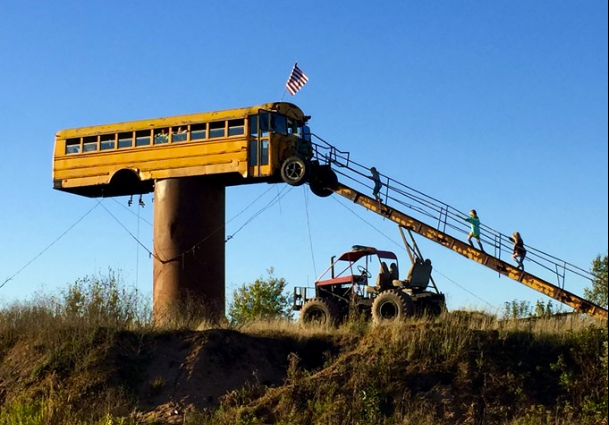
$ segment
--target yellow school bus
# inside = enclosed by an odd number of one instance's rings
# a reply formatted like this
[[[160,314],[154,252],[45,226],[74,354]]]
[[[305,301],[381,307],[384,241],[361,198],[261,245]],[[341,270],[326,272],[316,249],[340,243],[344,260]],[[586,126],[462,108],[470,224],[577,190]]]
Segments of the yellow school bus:
[[[306,124],[309,118],[294,103],[274,102],[249,107],[77,128],[62,130],[56,133],[52,176],[54,189],[90,197],[106,197],[147,193],[153,190],[155,179],[210,175],[219,175],[223,184],[230,185],[259,182],[285,182],[296,187],[306,182],[311,174],[313,151],[310,130]]]

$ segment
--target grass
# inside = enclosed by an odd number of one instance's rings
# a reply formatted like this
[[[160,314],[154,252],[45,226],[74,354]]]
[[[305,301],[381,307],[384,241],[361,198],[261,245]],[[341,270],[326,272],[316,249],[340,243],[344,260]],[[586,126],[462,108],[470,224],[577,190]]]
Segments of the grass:
[[[221,410],[206,423],[365,424],[446,424],[469,423],[498,424],[604,424],[607,418],[607,342],[607,324],[599,324],[581,316],[560,319],[546,318],[533,321],[501,321],[489,316],[482,321],[476,316],[448,314],[433,321],[423,319],[377,327],[368,325],[354,348],[342,351],[338,357],[328,359],[324,368],[314,371],[303,371],[293,359],[285,386],[267,391],[264,397],[253,395],[250,400],[241,395],[237,404],[230,397],[223,402]],[[351,323],[335,329],[301,329],[295,324],[284,325],[280,328],[289,331],[291,327],[299,333],[295,336],[326,334],[340,339],[353,335]],[[271,323],[267,329],[260,323],[255,325],[256,331],[269,332],[277,328]]]
[[[216,330],[241,333],[271,344],[278,339],[294,341],[294,351],[287,358],[284,385],[271,387],[254,380],[224,395],[215,409],[184,410],[174,424],[286,424],[432,425],[444,424],[533,425],[607,425],[607,325],[579,315],[531,320],[499,320],[494,316],[476,312],[454,312],[432,319],[418,319],[376,327],[365,321],[348,322],[337,328],[302,326],[290,320],[252,321],[241,326],[205,321],[205,312],[190,303],[175,309],[182,314],[155,328],[150,307],[138,292],[125,289],[118,274],[111,271],[105,276],[93,276],[78,280],[56,296],[37,295],[32,301],[1,306],[0,313],[0,425],[163,424],[164,419],[144,416],[137,388],[144,386],[151,398],[163,392],[170,383],[158,375],[144,381],[147,361],[156,355],[149,341],[158,336]],[[306,356],[318,356],[314,362]]]

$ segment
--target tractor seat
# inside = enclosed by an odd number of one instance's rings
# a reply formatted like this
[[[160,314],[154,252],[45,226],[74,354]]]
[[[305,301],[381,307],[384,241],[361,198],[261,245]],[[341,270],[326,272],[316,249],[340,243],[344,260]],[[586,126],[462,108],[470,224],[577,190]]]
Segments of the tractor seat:
[[[381,262],[381,264],[378,276],[376,282],[376,287],[381,288],[385,288],[391,285],[391,275],[386,263],[385,262]]]
[[[364,288],[366,293],[371,294],[376,294],[378,292],[378,288],[373,286],[369,286],[367,284]]]
[[[417,259],[412,266],[408,273],[406,280],[406,286],[412,289],[422,291],[426,289],[429,284],[429,281],[431,277],[432,268],[431,261],[428,259],[425,260]]]

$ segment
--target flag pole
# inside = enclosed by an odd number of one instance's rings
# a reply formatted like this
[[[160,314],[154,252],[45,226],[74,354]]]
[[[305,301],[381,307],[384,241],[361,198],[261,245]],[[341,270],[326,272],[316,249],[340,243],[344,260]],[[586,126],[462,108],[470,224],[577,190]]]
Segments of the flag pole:
[[[295,62],[293,66],[292,70],[288,79],[285,85],[284,84],[284,89],[280,99],[280,102],[282,102],[285,96],[285,94],[287,91],[287,86],[289,82],[292,77],[294,70],[294,69],[297,65],[297,62]]]

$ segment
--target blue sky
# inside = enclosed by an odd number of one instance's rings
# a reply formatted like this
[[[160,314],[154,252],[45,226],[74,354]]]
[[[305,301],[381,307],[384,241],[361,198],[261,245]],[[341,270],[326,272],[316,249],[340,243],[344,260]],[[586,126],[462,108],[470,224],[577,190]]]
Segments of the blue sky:
[[[607,255],[608,108],[607,3],[603,1],[391,1],[380,3],[353,1],[292,3],[288,2],[184,1],[29,2],[6,0],[0,3],[0,112],[2,151],[0,158],[0,283],[12,277],[0,290],[0,302],[30,299],[36,292],[52,293],[85,276],[118,269],[126,284],[152,294],[152,259],[133,237],[152,248],[152,195],[144,196],[145,207],[127,206],[127,198],[108,199],[95,208],[98,201],[52,190],[51,179],[52,151],[55,131],[66,128],[248,106],[281,99],[296,103],[311,117],[311,130],[365,166],[376,166],[382,173],[465,212],[476,207],[483,223],[507,235],[519,229],[526,244],[588,270],[596,254]],[[226,245],[226,293],[265,274],[270,267],[292,287],[310,285],[326,267],[331,257],[357,244],[396,250],[403,264],[408,261],[395,225],[336,196],[316,199],[305,187],[260,184],[227,188],[227,236],[237,232]],[[433,261],[436,283],[447,296],[449,308],[501,309],[505,301],[546,299],[540,294],[439,246],[418,238],[423,254]],[[311,80],[293,97],[284,91],[285,82],[295,61]],[[588,281],[567,277],[566,289],[581,294]],[[281,193],[281,200],[257,216],[257,212]]]

